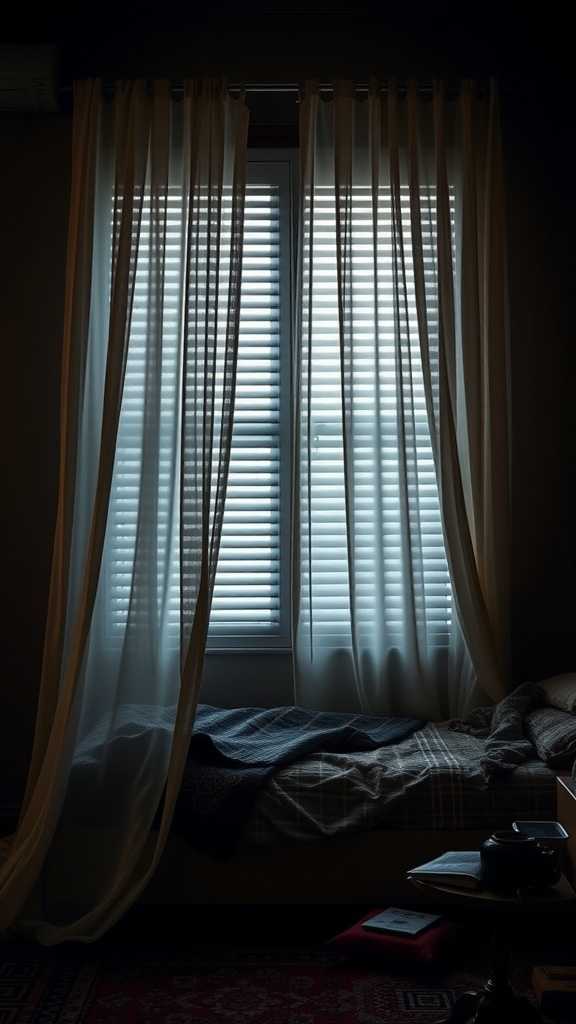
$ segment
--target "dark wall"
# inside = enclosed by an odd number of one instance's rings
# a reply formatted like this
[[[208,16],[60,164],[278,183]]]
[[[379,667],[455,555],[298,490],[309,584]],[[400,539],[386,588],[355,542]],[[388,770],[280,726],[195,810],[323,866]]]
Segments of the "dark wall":
[[[58,401],[67,220],[70,182],[70,118],[57,116],[29,117],[3,117],[0,123],[0,161],[2,184],[0,191],[0,280],[2,284],[0,331],[2,350],[2,372],[0,378],[2,427],[0,437],[3,486],[1,535],[3,539],[2,586],[3,603],[2,678],[0,689],[0,759],[4,781],[7,773],[18,773],[31,739],[41,659],[57,487],[58,457]]]
[[[512,642],[516,679],[537,679],[576,667],[576,535],[575,531],[576,455],[576,359],[575,300],[576,262],[574,244],[576,209],[569,125],[572,119],[573,89],[552,76],[531,80],[507,99],[504,106],[509,224],[512,390],[512,474],[513,498],[512,565]]]
[[[177,33],[135,34],[133,22],[120,20],[113,38],[99,25],[88,35],[70,20],[16,28],[13,41],[59,41],[63,86],[76,74],[182,74],[194,67],[227,72],[231,80],[353,76],[365,79],[370,72],[452,76],[497,74],[501,84],[509,217],[513,453],[512,636],[514,678],[518,681],[573,669],[575,547],[573,523],[576,476],[576,346],[574,336],[574,192],[569,154],[572,88],[562,77],[562,45],[556,40],[553,51],[544,31],[530,35],[525,23],[507,28],[484,12],[471,23],[455,23],[446,16],[408,28],[378,21],[361,5],[344,22],[313,15],[309,32],[293,28],[296,9],[232,21],[228,28],[200,16]],[[5,600],[3,681],[0,691],[0,757],[14,776],[22,775],[28,754],[39,677],[55,509],[58,455],[58,395],[70,171],[70,115],[2,117],[0,123],[1,210],[0,280],[4,286],[0,322],[3,352],[2,397],[3,534],[5,541],[3,591]],[[296,110],[293,98],[282,99],[282,127],[270,134],[266,100],[254,100],[253,142],[295,143]]]

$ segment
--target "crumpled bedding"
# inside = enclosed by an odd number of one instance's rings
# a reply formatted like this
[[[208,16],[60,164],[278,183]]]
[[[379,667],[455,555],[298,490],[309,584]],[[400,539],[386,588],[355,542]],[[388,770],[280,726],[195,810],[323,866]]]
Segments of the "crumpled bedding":
[[[297,707],[220,709],[202,703],[197,710],[182,782],[174,813],[173,828],[198,848],[215,855],[229,855],[239,840],[258,793],[272,775],[282,767],[318,751],[360,752],[399,742],[424,725],[420,719],[314,711]],[[76,750],[68,796],[75,823],[112,824],[111,816],[122,812],[123,804],[132,799],[131,783],[148,754],[152,732],[159,764],[167,765],[176,708],[172,707],[164,710],[142,705],[123,705],[112,720],[101,719]],[[155,822],[159,822],[160,811],[158,807]]]
[[[486,739],[471,732],[454,730],[451,723],[429,723],[401,743],[375,751],[351,755],[318,753],[276,773],[259,795],[245,831],[244,839],[247,845],[270,845],[283,841],[308,841],[372,829],[415,830],[442,830],[510,828],[514,819],[554,819],[556,797],[555,774],[532,752],[522,764],[507,772],[500,771],[487,779],[485,767],[492,754],[486,752]]]
[[[538,683],[525,683],[494,706],[477,708],[467,719],[428,724],[398,745],[354,757],[318,754],[276,774],[259,797],[246,830],[246,842],[264,846],[282,839],[305,841],[322,837],[379,828],[407,830],[509,828],[515,818],[538,819],[555,817],[555,775],[539,757],[525,729],[527,716],[546,702]]]
[[[525,721],[528,714],[544,704],[544,694],[538,683],[528,682],[518,687],[494,706],[478,708],[465,720],[452,720],[449,724],[451,729],[484,739],[484,751],[480,760],[480,767],[486,779],[496,778],[510,772],[534,756],[535,749],[526,732]]]
[[[300,709],[218,709],[200,705],[173,827],[197,846],[213,852],[229,852],[243,832],[248,842],[269,842],[278,837],[305,839],[373,828],[440,829],[508,827],[513,817],[552,818],[555,812],[555,774],[539,759],[525,729],[526,716],[545,702],[539,684],[526,683],[493,707],[477,709],[468,719],[436,723],[314,713]],[[120,745],[122,751],[111,760],[124,771],[137,771],[141,735],[155,723],[168,750],[174,709],[161,721],[146,708],[124,708],[119,729],[112,739],[107,729],[95,730],[78,752],[72,776],[85,798],[95,778],[99,744]],[[97,785],[92,798],[81,801],[87,815],[97,817]]]
[[[282,768],[318,751],[359,752],[376,749],[405,739],[424,724],[419,719],[322,712],[292,706],[267,709],[248,708],[222,709],[200,704],[197,712],[182,784],[175,810],[173,828],[192,842],[195,847],[216,855],[227,855],[233,851],[241,836],[258,794],[272,776]]]

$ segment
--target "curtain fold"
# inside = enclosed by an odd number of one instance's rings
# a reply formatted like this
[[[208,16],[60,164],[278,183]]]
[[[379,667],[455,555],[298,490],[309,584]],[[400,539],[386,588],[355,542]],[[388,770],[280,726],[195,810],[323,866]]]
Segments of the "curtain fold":
[[[351,83],[339,82],[330,101],[321,96],[314,83],[307,84],[300,112],[301,186],[297,353],[295,359],[296,444],[293,584],[296,699],[314,706],[416,714],[437,719],[463,713],[480,698],[498,699],[506,690],[508,477],[506,322],[503,197],[496,94],[480,98],[466,82],[457,100],[447,100],[439,82],[430,103],[412,83],[402,96],[391,81],[385,95],[374,81],[366,98],[357,98]]]
[[[173,101],[167,82],[118,84],[112,103],[104,103],[98,80],[75,84],[72,185],[62,375],[59,502],[40,697],[32,760],[20,823],[0,869],[0,927],[17,920],[44,942],[95,939],[120,916],[146,884],[161,854],[177,796],[197,700],[221,530],[231,441],[238,337],[248,114],[243,100],[230,99],[220,81],[186,82],[182,101]]]

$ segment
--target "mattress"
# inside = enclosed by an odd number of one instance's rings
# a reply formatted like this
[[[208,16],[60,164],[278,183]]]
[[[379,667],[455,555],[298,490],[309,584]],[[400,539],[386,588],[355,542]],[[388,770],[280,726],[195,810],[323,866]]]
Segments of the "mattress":
[[[244,834],[244,841],[252,845],[268,845],[283,839],[306,841],[353,832],[382,828],[398,830],[441,830],[509,828],[513,820],[553,818],[555,814],[555,774],[536,756],[505,775],[487,782],[479,765],[486,745],[483,739],[451,729],[448,725],[430,723],[400,743],[368,752],[348,754],[317,753],[281,770],[269,781],[258,797]]]

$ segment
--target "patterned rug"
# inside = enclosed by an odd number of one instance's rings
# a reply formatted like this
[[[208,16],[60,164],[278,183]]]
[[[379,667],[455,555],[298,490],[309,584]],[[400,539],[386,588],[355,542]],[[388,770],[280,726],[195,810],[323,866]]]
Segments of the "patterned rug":
[[[434,1024],[451,1007],[457,995],[478,980],[477,974],[439,969],[388,973],[382,967],[353,964],[325,950],[206,950],[176,954],[107,954],[95,958],[85,952],[47,951],[32,947],[0,948],[0,1024],[202,1024]]]

